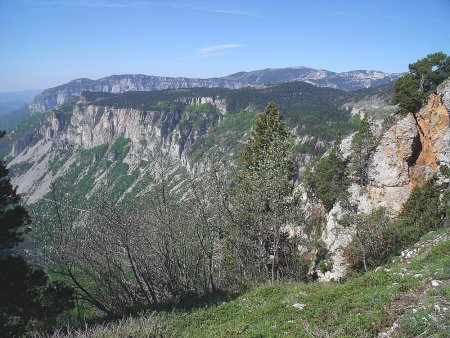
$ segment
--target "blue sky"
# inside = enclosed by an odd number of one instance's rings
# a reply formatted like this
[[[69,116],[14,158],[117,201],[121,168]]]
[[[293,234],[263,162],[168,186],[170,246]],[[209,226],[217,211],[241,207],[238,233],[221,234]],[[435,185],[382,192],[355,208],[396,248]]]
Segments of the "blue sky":
[[[240,71],[293,66],[303,66],[338,71],[365,69],[399,72],[406,71],[408,64],[432,52],[442,51],[450,55],[450,0],[339,1],[335,0],[250,1],[174,0],[0,0],[0,91],[9,91],[52,87],[80,77],[95,79],[114,74],[137,73],[152,75],[198,77],[223,76]]]

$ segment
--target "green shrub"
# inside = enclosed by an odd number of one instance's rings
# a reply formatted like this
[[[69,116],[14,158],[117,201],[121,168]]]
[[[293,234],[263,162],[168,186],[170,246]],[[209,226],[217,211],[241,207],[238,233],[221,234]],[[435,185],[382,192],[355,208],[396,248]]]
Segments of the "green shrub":
[[[411,194],[398,218],[389,225],[384,232],[383,236],[387,241],[387,255],[397,255],[408,246],[416,242],[425,234],[442,226],[445,214],[444,206],[440,198],[443,191],[443,187],[437,187],[431,180],[422,187],[415,187]]]
[[[389,224],[389,219],[384,208],[379,208],[368,214],[347,214],[342,217],[339,223],[345,226],[351,226],[355,229],[355,233],[351,242],[344,252],[346,257],[352,268],[358,271],[366,271],[384,263],[386,258],[385,253],[386,241],[383,236],[383,232]]]
[[[211,113],[215,112],[216,109],[215,108],[212,104],[208,103],[204,103],[206,104],[192,104],[186,107],[185,109],[190,112],[197,113]]]
[[[399,105],[403,113],[413,112],[414,113],[420,109],[425,98],[428,92],[436,89],[437,86],[450,76],[450,57],[440,51],[429,55],[409,65],[409,73],[398,80],[395,85],[395,92],[393,96],[393,103]]]
[[[348,194],[347,189],[349,185],[345,160],[341,156],[338,146],[334,146],[328,154],[324,156],[314,165],[313,170],[307,171],[305,172],[304,179],[306,185],[324,205],[327,210],[330,211],[335,203],[345,198]]]
[[[326,271],[331,271],[333,267],[333,265],[331,261],[325,260],[327,261],[321,261],[319,264],[319,270],[323,273],[328,272]]]
[[[396,82],[395,87],[395,92],[393,96],[393,104],[399,104],[402,113],[417,112],[421,107],[426,95],[420,88],[420,83],[413,78],[413,76],[408,74],[402,77]]]
[[[444,206],[440,197],[443,191],[441,187],[437,187],[431,180],[422,187],[417,187],[413,190],[402,211],[396,219],[388,222],[384,208],[377,209],[368,215],[360,214],[347,214],[342,217],[339,223],[344,226],[354,226],[356,231],[352,241],[345,251],[346,258],[352,268],[358,271],[365,271],[385,263],[390,256],[398,255],[409,246],[415,243],[425,234],[442,226],[444,221]]]

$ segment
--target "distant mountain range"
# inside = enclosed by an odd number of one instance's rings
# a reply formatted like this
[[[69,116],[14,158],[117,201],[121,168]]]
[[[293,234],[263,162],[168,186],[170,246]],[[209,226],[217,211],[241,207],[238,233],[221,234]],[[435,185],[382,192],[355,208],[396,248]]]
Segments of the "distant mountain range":
[[[314,69],[303,67],[293,67],[289,68],[256,70],[251,72],[244,72],[236,73],[225,77],[222,79],[254,85],[269,83],[275,84],[294,81],[303,81],[321,87],[329,87],[349,91],[357,90],[359,89],[376,87],[394,81],[400,77],[401,73],[386,73],[379,71],[356,70],[347,72],[337,73],[320,69]]]
[[[31,89],[29,90],[13,92],[0,92],[0,115],[7,114],[21,108],[25,105],[31,102],[34,97],[43,91],[39,89]]]
[[[329,87],[349,91],[365,88],[371,88],[394,81],[402,74],[396,73],[386,73],[379,71],[372,71],[360,70],[338,73],[325,70],[302,67],[293,67],[277,69],[267,69],[248,72],[240,72],[225,77],[204,79],[179,77],[177,78],[136,74],[115,75],[96,80],[86,78],[73,80],[68,83],[46,90],[34,98],[28,109],[33,113],[44,112],[59,106],[74,96],[80,95],[83,91],[100,92],[121,93],[129,91],[149,91],[165,89],[190,88],[206,87],[208,88],[219,87],[231,89],[238,89],[246,87],[297,81],[303,81],[319,87]]]

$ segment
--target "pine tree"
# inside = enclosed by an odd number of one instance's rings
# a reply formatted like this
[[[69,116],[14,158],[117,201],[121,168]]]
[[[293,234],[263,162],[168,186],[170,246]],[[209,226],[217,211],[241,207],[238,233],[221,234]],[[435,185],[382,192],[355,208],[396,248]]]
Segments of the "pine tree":
[[[371,125],[367,116],[365,116],[362,120],[357,132],[354,136],[351,143],[351,164],[350,169],[354,174],[356,178],[359,185],[367,185],[367,167],[369,158],[375,146],[375,139],[373,134],[371,130]]]
[[[28,214],[24,207],[19,204],[20,198],[16,193],[16,189],[13,188],[7,176],[8,175],[8,171],[3,161],[0,164],[0,255],[5,249],[10,249],[18,245],[23,239],[23,235],[29,230],[28,226],[31,222]],[[0,132],[0,138],[4,136],[4,132]]]
[[[395,86],[395,92],[393,96],[392,100],[394,104],[399,104],[402,113],[417,112],[420,108],[426,96],[423,90],[420,89],[420,84],[411,74],[407,74],[396,81]]]
[[[279,152],[276,156],[284,162],[279,165],[283,165],[290,174],[293,174],[292,155],[292,137],[286,125],[283,121],[283,117],[272,101],[265,109],[264,113],[259,116],[252,128],[251,133],[240,155],[240,159],[245,168],[245,171],[257,171],[259,166],[270,157],[269,155],[275,151]]]
[[[237,175],[236,185],[232,192],[232,203],[236,218],[234,241],[238,243],[236,250],[237,259],[241,264],[241,271],[252,276],[255,282],[268,281],[272,282],[279,277],[280,257],[280,251],[283,243],[287,238],[282,230],[289,220],[292,209],[292,181],[294,170],[292,155],[293,149],[292,137],[286,125],[283,121],[281,114],[273,103],[269,103],[264,112],[259,116],[252,129],[249,137],[240,155],[243,168]]]
[[[47,327],[52,324],[57,314],[70,307],[72,303],[72,289],[55,282],[51,283],[43,270],[31,267],[23,258],[15,252],[17,245],[23,240],[23,236],[28,232],[31,221],[26,209],[20,205],[20,198],[11,184],[8,176],[8,171],[3,160],[0,164],[0,336],[9,337],[24,336],[34,330]],[[1,132],[0,137],[4,137],[4,132]]]
[[[438,52],[436,53],[430,54],[423,58],[409,65],[409,71],[412,76],[419,82],[420,86],[420,90],[427,91],[433,90],[442,82],[450,76],[450,57],[442,52]]]
[[[347,166],[346,162],[343,158],[339,146],[340,142],[340,138],[339,134],[335,142],[335,143],[328,153],[327,153],[314,164],[312,170],[306,171],[304,175],[304,180],[306,185],[323,204],[328,211],[331,210],[335,203],[345,198],[348,194],[347,190],[349,183],[347,171]]]
[[[442,52],[438,52],[429,55],[409,65],[409,74],[405,75],[398,79],[395,85],[395,92],[393,96],[393,104],[399,104],[402,113],[414,112],[415,113],[420,109],[428,91],[435,90],[437,86],[450,76],[450,57]]]

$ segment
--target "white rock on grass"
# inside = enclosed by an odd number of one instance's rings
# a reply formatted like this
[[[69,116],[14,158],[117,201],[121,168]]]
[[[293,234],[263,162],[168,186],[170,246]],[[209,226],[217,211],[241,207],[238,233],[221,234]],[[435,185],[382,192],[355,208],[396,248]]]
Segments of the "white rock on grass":
[[[307,305],[300,303],[297,303],[293,304],[293,308],[294,307],[298,309],[301,310]]]

